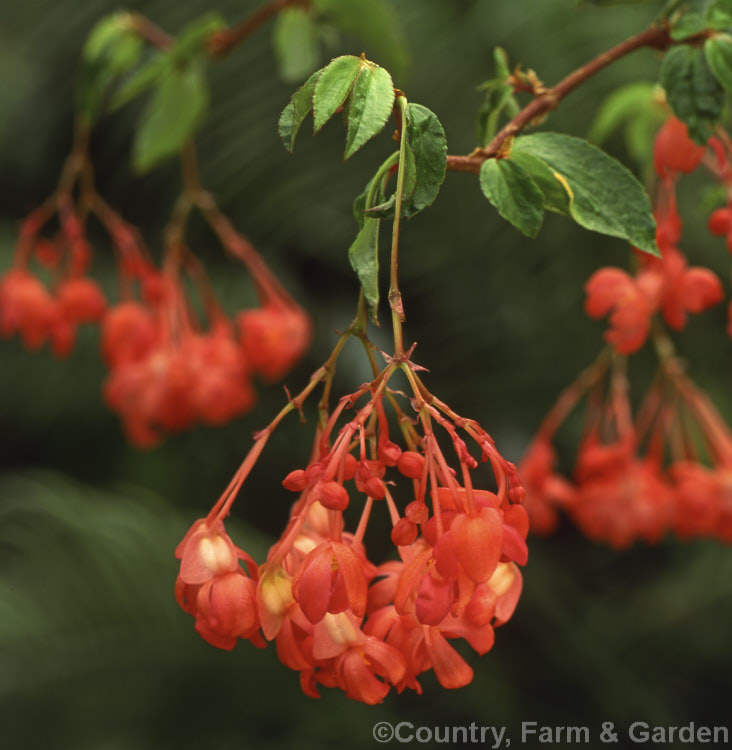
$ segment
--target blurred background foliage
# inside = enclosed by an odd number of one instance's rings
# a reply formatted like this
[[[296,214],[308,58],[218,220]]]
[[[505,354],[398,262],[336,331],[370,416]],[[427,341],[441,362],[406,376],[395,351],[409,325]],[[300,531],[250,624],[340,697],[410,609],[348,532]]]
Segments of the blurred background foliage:
[[[99,397],[103,371],[96,331],[86,331],[71,359],[58,363],[46,352],[28,355],[15,339],[0,346],[0,716],[3,747],[112,750],[134,748],[373,747],[372,723],[401,720],[432,726],[471,723],[517,726],[523,719],[559,724],[725,722],[732,668],[732,555],[715,542],[637,547],[621,555],[590,544],[568,525],[547,540],[533,539],[521,605],[486,658],[470,657],[477,674],[470,687],[449,694],[428,677],[423,696],[390,694],[383,706],[368,708],[326,691],[319,703],[300,694],[297,676],[284,668],[273,653],[241,644],[230,655],[204,644],[173,600],[174,547],[191,522],[209,509],[250,445],[252,432],[266,423],[285,400],[280,387],[262,387],[256,411],[223,428],[188,431],[145,453],[131,449]],[[490,429],[504,454],[516,461],[557,393],[599,351],[601,325],[582,316],[582,283],[599,264],[625,264],[629,248],[549,214],[537,240],[526,240],[500,219],[482,196],[475,177],[449,173],[437,202],[404,226],[400,269],[410,340],[419,342],[415,359],[432,370],[425,381],[434,393]],[[345,254],[355,232],[350,202],[392,147],[385,132],[344,166],[340,125],[331,123],[317,138],[299,137],[294,160],[283,150],[274,126],[294,86],[278,80],[269,29],[208,69],[213,103],[198,140],[203,181],[315,319],[316,339],[308,358],[285,382],[296,390],[325,357],[354,312],[357,288]],[[474,146],[474,117],[482,97],[475,87],[491,76],[495,44],[550,83],[607,47],[647,25],[662,3],[614,5],[556,0],[399,0],[394,3],[409,44],[409,67],[394,83],[438,114],[446,129],[450,153],[468,153]],[[103,14],[119,9],[115,0],[4,0],[0,10],[0,271],[10,266],[17,221],[52,190],[71,139],[74,76],[85,35]],[[91,143],[100,192],[156,246],[180,183],[172,162],[139,179],[128,166],[135,105],[100,122]],[[309,455],[311,422],[302,428],[293,417],[276,432],[234,509],[230,532],[237,542],[260,558],[284,524],[290,500],[280,479]],[[729,418],[732,352],[721,307],[694,320],[677,341],[695,376]],[[657,78],[658,57],[644,50],[605,71],[553,113],[548,127],[584,137],[604,97],[622,83]],[[246,274],[225,257],[210,235],[194,223],[193,242],[230,310],[255,301]],[[683,191],[684,251],[728,277],[729,256],[704,230],[705,214],[697,209],[703,185],[691,179]],[[205,0],[139,0],[130,4],[173,33],[211,7]],[[369,374],[356,345],[345,354],[335,383],[347,393]],[[99,238],[93,271],[113,290],[111,249]],[[232,23],[256,7],[256,2],[221,0],[215,6]],[[650,375],[651,358],[641,354],[632,363],[636,400]],[[356,38],[342,37],[332,52],[361,53]],[[630,164],[621,136],[607,143],[611,153]],[[571,465],[572,435],[566,435],[562,460]],[[374,337],[386,347],[386,330]]]

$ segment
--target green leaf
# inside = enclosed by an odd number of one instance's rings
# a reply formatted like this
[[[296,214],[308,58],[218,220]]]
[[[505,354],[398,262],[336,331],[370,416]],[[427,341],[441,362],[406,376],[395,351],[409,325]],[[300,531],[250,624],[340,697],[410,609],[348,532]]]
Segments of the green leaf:
[[[422,105],[409,103],[407,107],[407,117],[404,191],[402,205],[402,217],[410,218],[434,202],[444,178],[446,169],[447,143],[442,125],[434,114],[427,108]],[[396,200],[394,194],[381,203],[365,210],[367,215],[382,218],[393,218]]]
[[[717,30],[723,30],[732,28],[732,0],[715,0],[709,8],[707,12],[707,23],[708,27]]]
[[[280,116],[278,126],[278,132],[287,150],[292,154],[294,147],[294,142],[300,127],[307,116],[313,108],[313,95],[316,82],[322,71],[319,70],[312,74],[308,80],[295,92]]]
[[[666,53],[660,70],[660,80],[666,92],[668,102],[676,116],[686,124],[691,137],[700,144],[705,144],[710,134],[710,129],[720,119],[724,101],[724,91],[710,69],[703,51],[692,46],[676,46]]]
[[[611,133],[637,116],[639,112],[648,108],[649,104],[653,106],[655,84],[644,81],[637,81],[621,87],[612,92],[604,101],[593,122],[587,139],[599,144],[605,141]]]
[[[383,129],[392,111],[395,96],[393,84],[390,74],[383,68],[376,66],[369,66],[360,73],[353,88],[347,120],[347,135],[345,156],[346,160],[371,138]]]
[[[133,147],[133,163],[136,170],[141,172],[147,171],[160,161],[178,152],[187,140],[191,138],[208,104],[208,91],[202,61],[193,61],[183,69],[173,68],[160,81],[154,94],[144,112],[136,132]]]
[[[508,110],[509,115],[515,114],[518,108],[512,86],[506,84],[488,89],[486,96],[479,110],[476,121],[476,130],[478,141],[483,147],[489,143],[498,130],[499,119],[504,110]]]
[[[380,62],[398,78],[402,77],[407,73],[408,61],[407,43],[398,15],[391,3],[386,0],[313,0],[314,9],[328,22],[345,34],[353,34],[365,43],[363,50],[368,58]]]
[[[125,13],[118,13],[103,19],[94,27],[85,44],[82,54],[82,68],[77,95],[78,108],[89,120],[94,121],[101,112],[104,95],[113,82],[138,64],[143,51],[143,41],[130,29],[129,16]]]
[[[489,159],[483,162],[480,172],[480,186],[485,196],[498,211],[500,215],[529,237],[535,237],[541,226],[543,215],[543,195],[526,170],[517,163],[507,159]]]
[[[706,40],[704,47],[704,52],[709,67],[719,83],[724,87],[728,94],[732,94],[732,36],[725,34],[720,34]]]
[[[660,106],[656,105],[652,108],[639,112],[637,116],[629,122],[625,130],[625,143],[629,154],[644,168],[651,164],[653,156],[653,144],[655,136],[665,120],[667,115]]]
[[[520,153],[526,153],[537,157],[543,161],[566,182],[566,186],[571,193],[570,212],[575,221],[585,228],[604,234],[625,239],[638,248],[651,254],[659,255],[655,240],[655,225],[648,196],[634,175],[617,161],[595,146],[579,138],[555,133],[537,133],[516,138],[510,156]]]
[[[226,28],[226,22],[218,12],[211,12],[200,17],[188,25],[178,34],[169,54],[176,63],[185,63],[205,52],[206,44],[213,34]]]
[[[155,53],[152,57],[123,82],[110,99],[109,110],[115,111],[160,82],[171,66],[170,60],[167,54]]]
[[[692,11],[682,14],[673,24],[670,33],[671,38],[677,40],[681,40],[695,35],[703,31],[707,28],[706,15],[702,12]]]
[[[511,73],[509,65],[509,60],[508,55],[502,47],[498,46],[494,48],[494,61],[496,76],[505,79],[507,79]]]
[[[563,177],[552,170],[545,161],[529,153],[524,153],[520,151],[512,150],[509,161],[514,162],[526,170],[543,195],[543,205],[545,209],[568,216],[570,215],[570,194],[565,186]]]
[[[300,8],[292,7],[283,9],[277,16],[273,28],[273,44],[278,63],[281,78],[289,83],[305,79],[318,65],[320,58],[320,50],[318,29],[310,13]]]
[[[627,151],[642,168],[647,168],[652,158],[652,145],[655,134],[667,116],[665,108],[661,106],[656,92],[657,84],[643,81],[638,81],[618,88],[605,99],[590,129],[588,140],[601,144],[615,131],[621,128]]]
[[[495,77],[481,85],[478,89],[486,91],[486,96],[478,112],[476,120],[476,127],[477,139],[481,146],[487,145],[498,130],[499,119],[504,109],[508,111],[509,116],[513,116],[518,110],[518,104],[515,98],[513,87],[507,82],[510,75],[509,62],[507,54],[501,47],[495,47],[494,52]]]
[[[349,250],[349,258],[351,265],[356,272],[363,288],[365,298],[370,308],[372,320],[377,323],[377,312],[379,300],[378,273],[378,234],[381,220],[373,218],[365,218],[362,226]]]
[[[313,101],[314,119],[314,132],[318,132],[323,126],[344,103],[350,92],[362,68],[362,62],[358,57],[350,56],[342,56],[336,58],[327,66],[323,69],[315,85]]]
[[[407,109],[407,144],[414,157],[416,174],[415,185],[408,202],[403,207],[403,215],[410,217],[432,204],[436,198],[445,176],[447,157],[447,143],[444,130],[437,116],[425,106],[409,102]]]

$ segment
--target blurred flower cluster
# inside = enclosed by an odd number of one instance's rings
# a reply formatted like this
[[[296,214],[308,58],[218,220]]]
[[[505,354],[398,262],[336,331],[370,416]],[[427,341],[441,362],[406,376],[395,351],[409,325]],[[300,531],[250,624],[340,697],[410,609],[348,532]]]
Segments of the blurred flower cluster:
[[[281,379],[299,360],[311,342],[311,324],[307,315],[289,296],[247,240],[237,233],[206,193],[199,194],[202,211],[226,251],[243,262],[252,276],[261,304],[227,317],[212,288],[204,267],[186,243],[182,227],[170,226],[161,267],[157,266],[139,233],[111,209],[92,189],[73,195],[73,181],[63,180],[58,192],[22,221],[13,267],[0,278],[0,337],[20,336],[25,347],[33,351],[48,343],[56,357],[67,357],[73,350],[78,325],[100,324],[102,355],[110,370],[103,387],[105,403],[120,416],[129,440],[140,448],[157,445],[164,433],[181,431],[196,423],[221,424],[252,409],[257,397],[251,380],[255,375],[270,383]],[[98,283],[89,276],[94,251],[86,233],[89,216],[94,216],[106,231],[116,254],[118,302],[111,305]]]
[[[601,268],[586,284],[586,313],[595,319],[609,314],[610,328],[604,335],[610,347],[562,394],[542,424],[520,467],[527,491],[525,501],[536,533],[549,533],[557,527],[559,510],[564,511],[589,538],[623,549],[638,539],[652,544],[671,531],[680,538],[711,537],[732,543],[732,433],[708,397],[688,379],[665,329],[680,330],[686,326],[689,313],[698,314],[723,300],[722,284],[710,269],[690,266],[678,246],[682,235],[682,222],[677,208],[676,189],[679,178],[703,164],[728,187],[732,185],[731,146],[724,137],[710,139],[709,150],[692,142],[682,122],[670,116],[655,138],[654,162],[659,181],[656,206],[658,259],[635,251],[636,271],[633,276],[618,268]],[[638,351],[651,338],[658,357],[658,372],[634,416],[629,398],[625,356]],[[586,394],[587,400],[582,434],[570,478],[557,471],[553,437],[572,409]],[[726,235],[729,231],[729,206],[713,212],[709,225],[713,234]]]

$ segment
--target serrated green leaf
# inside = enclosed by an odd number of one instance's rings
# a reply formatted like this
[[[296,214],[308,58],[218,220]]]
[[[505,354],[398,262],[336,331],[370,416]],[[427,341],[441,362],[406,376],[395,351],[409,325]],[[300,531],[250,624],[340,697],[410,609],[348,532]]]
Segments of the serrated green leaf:
[[[402,205],[402,217],[410,218],[434,202],[444,178],[446,169],[447,143],[442,125],[434,114],[427,108],[422,105],[409,103],[407,107],[407,140],[406,145],[404,190]],[[393,195],[380,204],[366,210],[367,215],[382,218],[394,218],[395,196]]]
[[[648,196],[642,186],[630,171],[603,151],[582,139],[557,133],[537,133],[516,138],[510,154],[525,153],[538,157],[563,179],[571,192],[570,213],[576,222],[588,229],[604,234],[625,239],[638,248],[653,255],[659,255],[655,240],[655,225]]]
[[[313,95],[316,82],[321,71],[316,71],[293,95],[280,116],[278,124],[278,132],[287,150],[292,154],[294,147],[294,142],[300,127],[307,116],[313,108]]]
[[[724,101],[724,90],[710,69],[703,51],[692,46],[676,46],[666,53],[660,70],[660,81],[666,92],[668,102],[676,116],[686,124],[691,138],[701,144],[706,143],[712,126],[718,121],[721,115]]]
[[[610,134],[621,126],[637,116],[639,112],[653,105],[655,84],[644,81],[637,81],[621,87],[612,92],[604,101],[593,122],[587,139],[598,144],[605,141]]]
[[[103,99],[108,89],[114,81],[134,67],[140,60],[143,50],[143,42],[130,28],[128,14],[118,13],[103,19],[94,27],[87,40],[82,53],[82,68],[77,95],[78,106],[81,113],[91,121],[95,120],[101,112]]]
[[[316,82],[313,100],[314,122],[314,132],[318,132],[323,126],[344,103],[362,69],[362,62],[358,57],[350,56],[342,56],[334,59],[322,71]]]
[[[379,263],[378,258],[378,236],[380,224],[380,220],[375,218],[365,218],[364,222],[348,252],[350,264],[356,272],[363,288],[365,298],[371,312],[372,321],[376,322],[379,299],[378,274]]]
[[[110,111],[115,111],[157,84],[166,74],[171,66],[170,60],[167,54],[161,53],[154,53],[152,57],[123,82],[111,98],[108,107]]]
[[[208,91],[202,61],[193,61],[184,68],[173,68],[160,81],[154,94],[143,113],[135,135],[133,146],[133,165],[138,172],[145,172],[162,160],[178,152],[187,140],[191,138],[208,104]]]
[[[303,9],[295,7],[285,9],[278,14],[273,27],[273,46],[277,58],[280,76],[284,81],[291,82],[299,81],[309,76],[318,65],[320,58],[320,49],[318,29],[310,13]]]
[[[347,135],[345,156],[346,160],[371,138],[383,129],[392,111],[395,96],[393,84],[390,74],[383,68],[376,66],[362,70],[353,87],[347,119]]]
[[[438,118],[432,111],[420,104],[409,103],[407,107],[407,144],[415,159],[416,179],[414,189],[408,202],[403,207],[403,215],[410,217],[433,203],[444,180],[446,170],[447,152],[447,143],[444,130]]]
[[[341,32],[354,35],[364,42],[363,50],[368,58],[379,62],[393,73],[398,79],[406,75],[408,64],[407,42],[399,17],[394,8],[387,0],[313,0],[313,6],[326,22],[330,22]]]
[[[484,195],[497,210],[500,215],[529,237],[535,237],[541,226],[543,215],[543,195],[527,171],[516,162],[506,159],[489,159],[483,162],[480,172],[480,185]]]
[[[709,67],[719,83],[724,87],[728,94],[732,94],[732,36],[725,34],[720,34],[706,40],[704,47],[704,52]]]
[[[543,195],[543,204],[545,209],[564,215],[570,216],[570,203],[571,197],[560,176],[552,170],[546,162],[534,155],[520,151],[512,150],[509,160],[518,164],[526,170]]]

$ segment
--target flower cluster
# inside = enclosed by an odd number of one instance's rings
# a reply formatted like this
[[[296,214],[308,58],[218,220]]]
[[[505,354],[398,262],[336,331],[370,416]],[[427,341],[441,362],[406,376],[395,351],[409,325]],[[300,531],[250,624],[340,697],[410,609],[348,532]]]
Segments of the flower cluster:
[[[261,434],[252,452],[208,517],[196,522],[176,552],[181,564],[176,589],[179,605],[196,619],[196,629],[207,641],[220,648],[232,648],[240,637],[259,645],[274,640],[279,658],[287,666],[299,672],[304,693],[318,698],[318,685],[341,688],[348,697],[370,704],[381,702],[391,688],[421,691],[418,676],[431,669],[445,688],[459,688],[472,681],[472,669],[449,642],[462,637],[481,655],[493,647],[495,628],[511,618],[523,584],[518,566],[527,563],[528,516],[520,502],[524,494],[515,467],[500,456],[490,436],[476,423],[459,417],[440,401],[418,389],[412,402],[419,416],[414,424],[400,411],[395,392],[385,389],[392,365],[376,379],[340,401],[336,409],[320,423],[310,464],[287,474],[282,486],[298,495],[285,530],[260,567],[234,545],[223,530],[223,519],[270,431]],[[391,538],[397,557],[377,564],[369,559],[364,540],[373,507],[384,505],[392,522]],[[473,488],[473,475],[481,462],[489,462],[496,480],[495,491]],[[391,441],[385,407],[386,400],[395,406],[405,445]],[[452,468],[432,429],[439,425],[457,457]],[[336,427],[346,411],[364,397],[368,399],[343,426]],[[354,531],[346,530],[355,504],[362,513]],[[475,445],[474,458],[460,432]]]
[[[22,223],[15,266],[0,278],[0,336],[7,338],[18,333],[29,350],[36,350],[48,342],[56,356],[65,357],[73,350],[77,327],[82,324],[99,322],[106,309],[105,296],[96,282],[86,276],[91,262],[91,248],[85,237],[83,224],[66,203],[60,213],[60,229],[53,239],[42,238],[38,236],[44,222],[43,212],[34,212]],[[50,277],[48,286],[41,277],[28,269],[32,259]]]
[[[678,331],[685,327],[688,313],[699,314],[723,300],[723,289],[717,276],[707,268],[689,267],[686,258],[677,246],[682,234],[682,223],[677,209],[675,187],[678,174],[692,172],[701,162],[705,149],[689,140],[685,125],[671,116],[660,130],[655,142],[655,166],[661,180],[656,209],[657,231],[656,235],[661,257],[657,258],[638,252],[638,269],[633,276],[618,268],[605,267],[595,272],[585,286],[587,296],[585,310],[590,317],[599,318],[609,314],[610,326],[604,337],[621,354],[631,354],[640,349],[646,341],[650,332],[652,316],[659,311],[668,327]]]
[[[708,268],[690,267],[678,247],[683,229],[676,202],[676,186],[680,176],[692,172],[703,163],[729,188],[732,184],[732,170],[727,147],[719,138],[710,138],[709,149],[691,142],[684,124],[670,116],[655,138],[654,163],[659,182],[656,207],[658,258],[636,252],[637,269],[633,276],[618,268],[601,268],[587,282],[585,311],[595,319],[609,314],[610,328],[604,335],[611,347],[563,393],[539,429],[519,468],[526,488],[525,502],[535,533],[549,533],[555,529],[562,511],[591,539],[622,549],[637,540],[654,543],[670,532],[680,538],[709,537],[732,542],[732,434],[711,402],[685,375],[662,324],[675,331],[686,327],[688,313],[700,313],[723,300],[721,281]],[[659,372],[633,418],[623,357],[639,350],[651,336],[659,358]],[[569,477],[558,471],[553,437],[568,414],[584,395],[588,394],[583,433]],[[714,211],[709,222],[711,232],[730,238],[732,210],[728,206]]]
[[[604,403],[597,395],[603,390],[608,361],[605,356],[595,364],[583,435],[577,454],[571,481],[557,473],[551,431],[556,422],[552,417],[538,433],[520,467],[526,490],[525,502],[535,532],[549,533],[557,526],[559,510],[567,514],[589,538],[621,550],[638,540],[654,544],[669,532],[681,539],[708,537],[732,543],[732,434],[708,398],[684,374],[677,359],[667,358],[633,419],[627,395],[627,381],[617,362],[613,366],[608,398]],[[588,383],[576,383],[568,393]]]
[[[100,323],[102,354],[110,370],[103,387],[105,402],[120,416],[129,440],[140,448],[157,444],[163,433],[183,430],[197,422],[218,425],[250,410],[257,399],[251,377],[258,376],[267,382],[278,381],[297,363],[310,343],[311,325],[308,316],[294,303],[247,241],[214,209],[208,208],[212,223],[226,249],[248,266],[262,303],[259,307],[239,311],[232,320],[227,317],[209,284],[202,265],[182,242],[167,243],[162,271],[157,268],[138,233],[97,197],[84,210],[67,196],[41,206],[22,223],[14,266],[0,278],[0,335],[7,337],[19,333],[26,348],[35,350],[48,341],[57,357],[67,356],[72,350],[78,324]],[[109,307],[99,286],[87,276],[93,253],[84,231],[87,216],[95,215],[108,233],[116,255],[120,301]],[[52,220],[57,203],[60,229],[52,240],[41,234]],[[48,285],[30,270],[32,262],[49,277]],[[197,291],[198,300],[190,299],[190,289]]]

